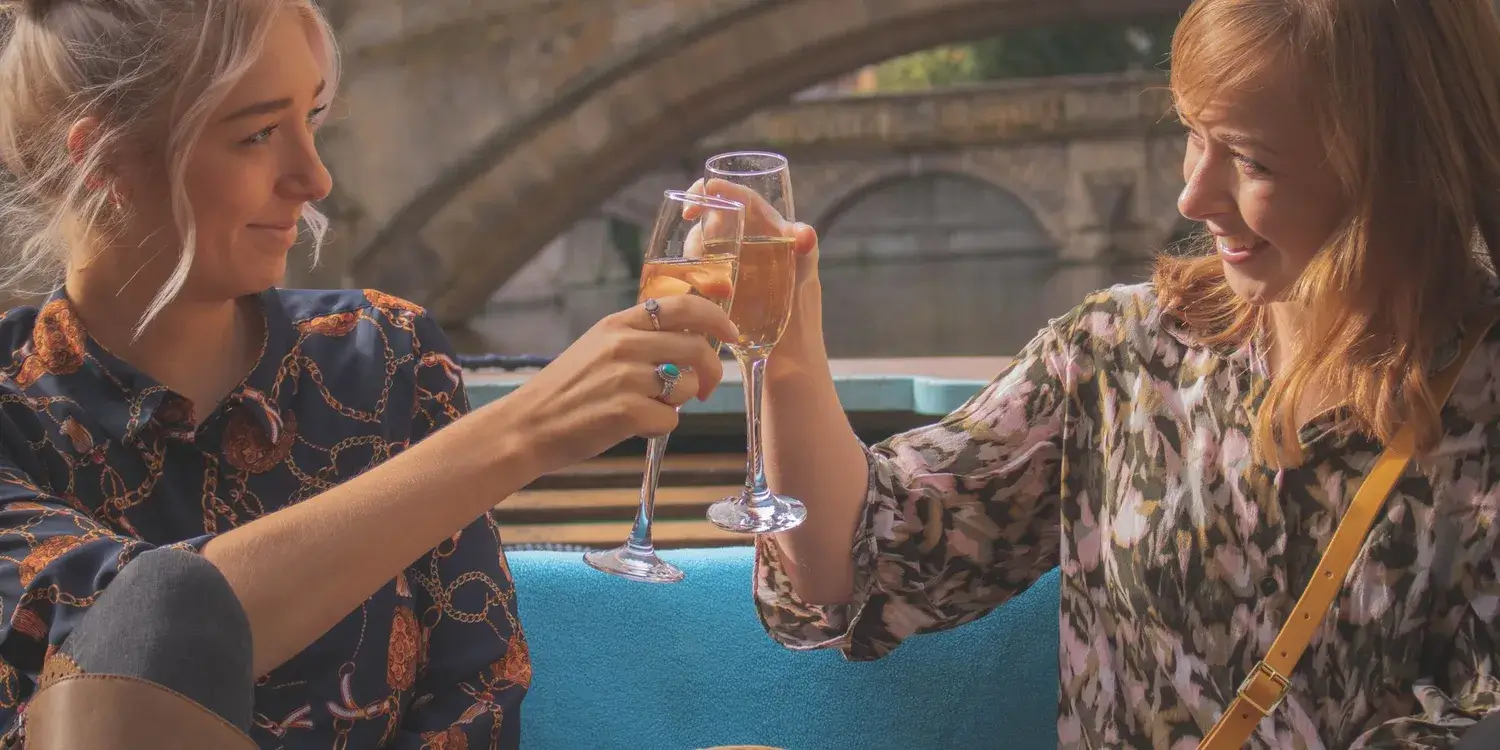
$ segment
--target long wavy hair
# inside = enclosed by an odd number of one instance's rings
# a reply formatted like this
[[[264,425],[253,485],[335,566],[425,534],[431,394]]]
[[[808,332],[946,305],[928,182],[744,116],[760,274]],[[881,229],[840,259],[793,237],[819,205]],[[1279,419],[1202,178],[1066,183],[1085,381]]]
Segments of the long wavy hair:
[[[1342,428],[1389,442],[1402,424],[1413,425],[1419,449],[1429,450],[1441,439],[1441,426],[1429,379],[1442,345],[1477,305],[1500,249],[1500,20],[1489,0],[1195,0],[1180,23],[1171,46],[1171,86],[1178,111],[1192,118],[1224,92],[1254,85],[1261,75],[1291,75],[1311,108],[1332,169],[1340,180],[1348,208],[1347,216],[1285,296],[1307,311],[1306,328],[1298,333],[1293,356],[1272,383],[1259,410],[1254,441],[1257,456],[1284,465],[1301,462],[1296,409],[1311,383],[1341,398]],[[1268,333],[1266,311],[1238,297],[1228,285],[1209,236],[1190,239],[1201,251],[1160,258],[1153,277],[1165,310],[1212,344],[1241,347]]]

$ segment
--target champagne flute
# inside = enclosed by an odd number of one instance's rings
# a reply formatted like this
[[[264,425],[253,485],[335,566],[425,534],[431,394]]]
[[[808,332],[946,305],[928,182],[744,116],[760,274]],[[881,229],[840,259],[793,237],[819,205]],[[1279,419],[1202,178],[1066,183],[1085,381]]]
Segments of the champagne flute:
[[[733,300],[744,226],[744,205],[729,200],[679,191],[666,191],[645,254],[638,295],[638,302],[685,294],[694,294],[709,299],[728,311]],[[596,569],[632,580],[656,583],[681,582],[684,572],[657,556],[651,535],[655,496],[668,435],[648,438],[647,463],[640,494],[640,504],[630,535],[624,544],[611,550],[593,550],[584,554],[585,562]],[[672,363],[662,363],[657,371],[667,378],[677,371]],[[721,343],[710,339],[705,343],[717,350]]]
[[[746,205],[746,223],[740,257],[740,269],[731,317],[741,332],[739,340],[727,344],[742,368],[746,405],[748,450],[745,486],[738,496],[724,498],[709,507],[707,518],[722,530],[744,533],[772,533],[796,528],[806,517],[806,507],[798,500],[770,492],[765,476],[761,429],[762,397],[766,363],[789,322],[795,278],[794,237],[790,236],[794,213],[789,167],[786,157],[776,153],[747,151],[720,154],[706,160],[703,186],[705,193],[729,198]]]

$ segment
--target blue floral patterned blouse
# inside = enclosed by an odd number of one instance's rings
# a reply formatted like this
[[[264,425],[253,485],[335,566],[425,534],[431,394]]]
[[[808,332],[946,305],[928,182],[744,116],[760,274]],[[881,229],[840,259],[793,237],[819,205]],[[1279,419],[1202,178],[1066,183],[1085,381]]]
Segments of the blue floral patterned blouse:
[[[0,722],[10,727],[32,693],[44,662],[123,565],[147,550],[169,544],[198,550],[215,535],[323,492],[402,451],[469,410],[460,370],[440,326],[409,302],[373,291],[272,291],[258,295],[267,323],[262,355],[250,376],[195,430],[191,403],[103,349],[88,336],[72,306],[61,292],[40,307],[15,308],[0,318]],[[497,524],[487,514],[417,561],[309,647],[257,682],[252,737],[265,748],[481,748],[518,746],[520,705],[532,673]]]

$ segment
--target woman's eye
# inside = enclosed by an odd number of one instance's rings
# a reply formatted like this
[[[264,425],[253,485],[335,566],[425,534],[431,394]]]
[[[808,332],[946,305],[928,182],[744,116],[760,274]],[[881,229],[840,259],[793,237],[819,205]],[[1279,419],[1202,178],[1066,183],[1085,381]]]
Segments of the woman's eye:
[[[278,126],[273,125],[259,131],[242,142],[248,145],[256,145],[265,143],[275,131]]]
[[[1253,176],[1263,176],[1269,173],[1265,167],[1257,162],[1241,154],[1235,153],[1234,157],[1244,171]]]

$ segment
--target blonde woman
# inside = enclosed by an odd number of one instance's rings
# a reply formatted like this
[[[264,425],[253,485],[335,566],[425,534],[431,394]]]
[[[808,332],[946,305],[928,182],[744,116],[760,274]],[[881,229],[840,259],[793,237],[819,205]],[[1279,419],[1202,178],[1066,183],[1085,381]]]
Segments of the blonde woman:
[[[808,521],[797,530],[760,540],[756,603],[772,636],[794,649],[837,648],[853,659],[880,658],[909,637],[972,622],[1061,565],[1059,745],[1066,748],[1194,748],[1221,719],[1246,722],[1247,748],[1441,748],[1500,744],[1471,733],[1500,699],[1500,329],[1464,353],[1460,344],[1489,325],[1497,306],[1493,265],[1500,248],[1500,24],[1489,0],[1196,0],[1181,21],[1172,46],[1171,87],[1188,136],[1180,212],[1208,229],[1199,255],[1161,260],[1151,283],[1104,290],[1049,324],[986,389],[949,417],[866,450],[850,431],[833,390],[822,338],[815,242],[804,228],[796,319],[769,366],[766,415],[770,486],[808,504]],[[1410,427],[1416,454],[1362,536],[1326,617],[1308,618],[1311,644],[1289,672],[1251,676],[1292,614],[1355,493],[1403,427]],[[1255,695],[1270,715],[1239,711],[1238,690],[1283,677],[1286,689]],[[1456,386],[1445,405],[1437,376],[1458,365]]]
[[[604,320],[515,395],[469,414],[460,370],[441,329],[417,306],[375,291],[303,292],[276,289],[301,223],[320,240],[324,223],[311,207],[331,189],[313,139],[337,84],[335,49],[325,18],[306,0],[31,0],[3,5],[0,20],[0,243],[15,274],[56,271],[64,281],[44,305],[11,310],[0,321],[0,711],[9,743],[35,748],[136,747],[414,748],[515,747],[531,668],[497,527],[485,511],[541,474],[594,455],[627,436],[671,430],[677,405],[716,386],[721,367],[702,335],[730,338],[734,327],[711,302],[684,297],[636,307]],[[655,369],[667,361],[688,371],[667,389]]]

